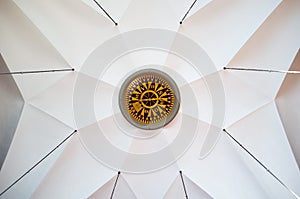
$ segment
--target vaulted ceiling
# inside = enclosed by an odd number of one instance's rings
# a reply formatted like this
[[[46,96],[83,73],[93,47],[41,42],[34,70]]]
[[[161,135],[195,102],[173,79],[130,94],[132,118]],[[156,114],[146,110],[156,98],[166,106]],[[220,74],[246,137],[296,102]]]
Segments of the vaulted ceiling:
[[[286,71],[300,71],[300,1],[296,0],[194,0],[97,0],[105,12],[92,0],[62,0],[44,1],[1,0],[0,5],[0,166],[0,198],[110,198],[118,199],[125,198],[150,199],[157,198],[254,198],[300,198],[300,147],[300,115],[298,109],[300,82],[300,74]],[[150,136],[144,131],[128,125],[120,113],[117,98],[123,79],[131,73],[148,66],[165,72],[174,78],[182,95],[180,110],[173,121]],[[179,23],[190,7],[191,9],[183,23]],[[256,70],[230,70],[240,68]],[[138,136],[143,134],[148,136],[142,138]],[[118,23],[117,27],[111,19]]]

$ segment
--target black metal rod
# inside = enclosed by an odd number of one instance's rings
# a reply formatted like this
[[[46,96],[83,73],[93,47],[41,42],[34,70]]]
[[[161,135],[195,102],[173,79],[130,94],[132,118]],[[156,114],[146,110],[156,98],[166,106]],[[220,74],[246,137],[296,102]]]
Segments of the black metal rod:
[[[75,130],[69,135],[54,148],[47,154],[35,164],[21,176],[16,180],[9,186],[3,191],[0,193],[0,197],[1,196],[5,193],[16,184],[24,177],[29,173],[36,167],[44,160],[50,155],[57,149],[66,141],[78,131],[76,130]]]
[[[182,171],[181,170],[179,171],[181,179],[183,186],[183,187],[185,194],[186,199],[188,199],[187,191],[186,188],[183,178]]]
[[[114,194],[117,183],[118,180],[121,173],[122,172],[118,171],[118,174],[116,179],[114,185],[110,198],[111,199],[112,199]]]
[[[96,0],[93,0],[102,11],[108,16],[111,21],[113,21],[113,22],[115,25],[116,27],[118,24],[108,13]]]
[[[300,198],[296,193],[292,190],[284,183],[269,169],[259,160],[248,150],[236,139],[225,129],[222,130],[235,142],[245,151],[260,165],[272,176],[283,186],[293,195],[298,199]]]
[[[0,75],[8,75],[23,74],[27,74],[42,73],[58,72],[59,72],[76,71],[74,70],[76,69],[72,68],[70,69],[59,69],[45,70],[29,71],[25,71],[9,72],[4,72],[0,73]]]
[[[224,70],[230,70],[245,71],[260,72],[268,72],[283,73],[296,74],[300,74],[300,71],[289,71],[279,70],[265,69],[249,68],[240,68],[236,67],[238,68],[227,67],[223,67]]]
[[[194,0],[194,1],[188,10],[185,14],[181,21],[180,20],[180,24],[182,24],[188,14],[197,1],[198,0]]]

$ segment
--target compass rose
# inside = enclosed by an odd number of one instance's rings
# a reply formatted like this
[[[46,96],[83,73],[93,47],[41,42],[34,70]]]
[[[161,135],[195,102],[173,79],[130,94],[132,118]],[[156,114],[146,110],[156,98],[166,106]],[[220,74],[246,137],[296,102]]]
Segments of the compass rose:
[[[130,123],[140,128],[147,129],[156,129],[164,126],[170,122],[175,116],[178,110],[179,106],[179,92],[177,87],[173,79],[166,74],[160,71],[152,69],[146,69],[137,72],[130,76],[123,84],[120,92],[119,101],[121,112]]]

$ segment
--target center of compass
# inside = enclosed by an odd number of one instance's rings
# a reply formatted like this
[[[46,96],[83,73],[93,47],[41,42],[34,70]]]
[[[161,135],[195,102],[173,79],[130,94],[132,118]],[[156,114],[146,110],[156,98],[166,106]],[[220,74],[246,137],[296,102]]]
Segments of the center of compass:
[[[126,120],[135,126],[144,129],[156,129],[164,126],[170,122],[175,116],[179,108],[179,102],[180,98],[178,89],[173,79],[163,72],[157,70],[151,69],[146,69],[137,72],[128,77],[123,84],[120,91],[119,98],[119,103],[121,111]]]
[[[141,101],[143,106],[146,108],[151,109],[155,107],[159,102],[159,98],[157,93],[155,91],[151,90],[148,90],[142,93],[140,101]]]

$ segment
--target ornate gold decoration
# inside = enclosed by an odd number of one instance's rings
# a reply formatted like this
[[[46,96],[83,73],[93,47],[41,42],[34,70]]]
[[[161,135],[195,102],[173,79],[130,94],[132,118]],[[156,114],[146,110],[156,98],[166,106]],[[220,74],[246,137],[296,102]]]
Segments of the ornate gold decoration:
[[[148,129],[154,129],[159,128],[165,125],[171,121],[177,113],[179,106],[178,107],[179,94],[178,89],[174,81],[166,74],[160,71],[152,69],[147,69],[138,72],[129,77],[123,85],[121,89],[119,103],[124,105],[120,106],[123,114],[128,121],[134,125],[141,128]],[[124,107],[126,110],[125,112]]]

